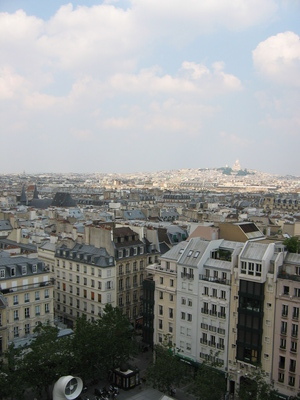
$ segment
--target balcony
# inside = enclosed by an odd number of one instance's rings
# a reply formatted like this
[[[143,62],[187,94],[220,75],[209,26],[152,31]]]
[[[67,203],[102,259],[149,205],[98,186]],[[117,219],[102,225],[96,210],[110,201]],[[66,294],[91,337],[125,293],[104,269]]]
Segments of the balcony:
[[[286,336],[287,334],[287,330],[286,329],[282,329],[280,333],[281,335]]]
[[[201,308],[201,313],[205,314],[209,314],[209,310],[205,308]]]
[[[19,286],[18,286],[11,288],[1,289],[0,292],[3,294],[13,293],[26,291],[44,287],[53,286],[55,282],[54,279],[50,279],[49,281],[45,282],[36,283]],[[27,300],[28,302],[30,301],[28,300]]]
[[[293,320],[298,321],[299,319],[299,314],[293,314],[292,317]]]
[[[226,314],[224,313],[219,312],[218,315],[219,318],[223,318],[226,319]]]
[[[201,275],[200,273],[199,278],[199,280],[207,281],[221,284],[230,286],[231,282],[230,280],[220,278],[211,276]]]
[[[191,274],[182,272],[181,274],[181,278],[185,279],[194,280],[194,274]]]
[[[203,344],[207,345],[208,342],[206,342],[208,341],[202,338],[200,338],[200,343]]]
[[[216,317],[218,313],[216,312],[218,311],[210,310],[209,313],[211,316],[215,316]]]

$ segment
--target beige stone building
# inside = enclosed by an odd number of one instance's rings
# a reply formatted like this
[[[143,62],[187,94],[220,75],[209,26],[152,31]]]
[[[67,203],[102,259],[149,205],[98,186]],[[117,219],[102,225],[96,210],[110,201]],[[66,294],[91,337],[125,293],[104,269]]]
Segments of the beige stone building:
[[[5,253],[1,253],[0,260],[0,342],[2,351],[6,350],[9,344],[13,342],[16,346],[20,343],[25,343],[27,339],[31,337],[35,326],[39,323],[54,323],[53,304],[53,291],[54,283],[49,270],[42,261],[37,258],[28,258],[23,256],[11,257]]]

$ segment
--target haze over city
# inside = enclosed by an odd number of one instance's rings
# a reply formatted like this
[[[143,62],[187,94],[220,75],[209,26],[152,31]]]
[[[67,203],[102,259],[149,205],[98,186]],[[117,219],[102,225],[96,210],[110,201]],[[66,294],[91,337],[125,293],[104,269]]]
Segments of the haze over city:
[[[0,4],[0,96],[1,148],[0,173],[71,172],[117,172],[152,171],[188,168],[213,168],[232,164],[239,159],[243,168],[253,169],[281,175],[300,175],[299,149],[300,59],[299,2],[280,0],[201,1],[157,0],[58,1],[2,0]]]

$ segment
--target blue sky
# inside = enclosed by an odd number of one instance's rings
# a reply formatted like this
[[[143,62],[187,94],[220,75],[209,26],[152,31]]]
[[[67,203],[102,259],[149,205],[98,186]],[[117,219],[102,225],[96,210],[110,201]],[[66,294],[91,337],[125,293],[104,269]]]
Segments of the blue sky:
[[[298,152],[300,141],[300,2],[291,0],[184,0],[72,1],[0,0],[0,115],[2,152],[0,167],[1,173],[29,172],[134,172],[189,168],[219,167],[232,164],[238,159],[242,167],[271,173],[300,175],[300,159]]]

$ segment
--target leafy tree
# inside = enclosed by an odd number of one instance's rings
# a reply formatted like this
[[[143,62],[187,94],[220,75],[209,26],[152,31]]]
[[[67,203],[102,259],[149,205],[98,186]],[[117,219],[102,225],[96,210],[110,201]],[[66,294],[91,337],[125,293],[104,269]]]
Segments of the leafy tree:
[[[69,373],[72,362],[70,348],[70,338],[58,338],[58,328],[48,325],[39,325],[35,328],[34,332],[36,336],[27,349],[24,349],[24,354],[22,358],[22,369],[28,386],[41,397],[43,391],[47,394],[47,398],[51,399],[50,387],[59,377],[70,374]]]
[[[21,349],[14,348],[14,345],[10,345],[7,350],[3,355],[0,365],[0,399],[5,398],[14,398],[23,399],[25,390],[27,386],[24,377],[20,362]]]
[[[136,342],[134,330],[127,316],[122,313],[122,310],[117,307],[113,308],[109,303],[104,307],[104,312],[101,318],[97,321],[101,332],[101,343],[103,355],[102,364],[106,372],[117,367],[120,367],[128,362],[133,356],[137,354],[138,347]]]
[[[246,377],[242,377],[240,383],[238,393],[238,398],[241,400],[278,400],[278,393],[273,387],[273,386],[266,381],[266,375],[263,370],[257,369],[248,376]]]
[[[92,378],[97,380],[102,376],[108,374],[110,370],[125,364],[137,353],[137,346],[133,329],[128,318],[122,312],[119,308],[114,308],[110,305],[105,305],[103,316],[96,321],[89,321],[84,317],[78,319],[76,323],[72,345],[76,372],[84,379]]]
[[[286,247],[288,251],[288,252],[293,253],[299,253],[300,248],[300,244],[298,238],[299,237],[292,237],[284,240],[283,243]]]
[[[205,361],[200,365],[198,369],[194,380],[190,388],[190,392],[195,395],[197,399],[206,400],[220,400],[226,391],[226,382],[225,378],[224,373],[218,369],[219,365],[217,361],[216,361],[218,353],[214,354],[211,353],[209,359],[213,361]]]
[[[186,381],[187,375],[187,367],[184,363],[179,360],[178,356],[175,355],[176,350],[171,346],[170,347],[167,342],[165,345],[156,345],[154,349],[155,358],[151,365],[148,368],[146,374],[147,380],[152,384],[154,388],[158,388],[161,392],[170,393],[172,387],[177,387]]]

